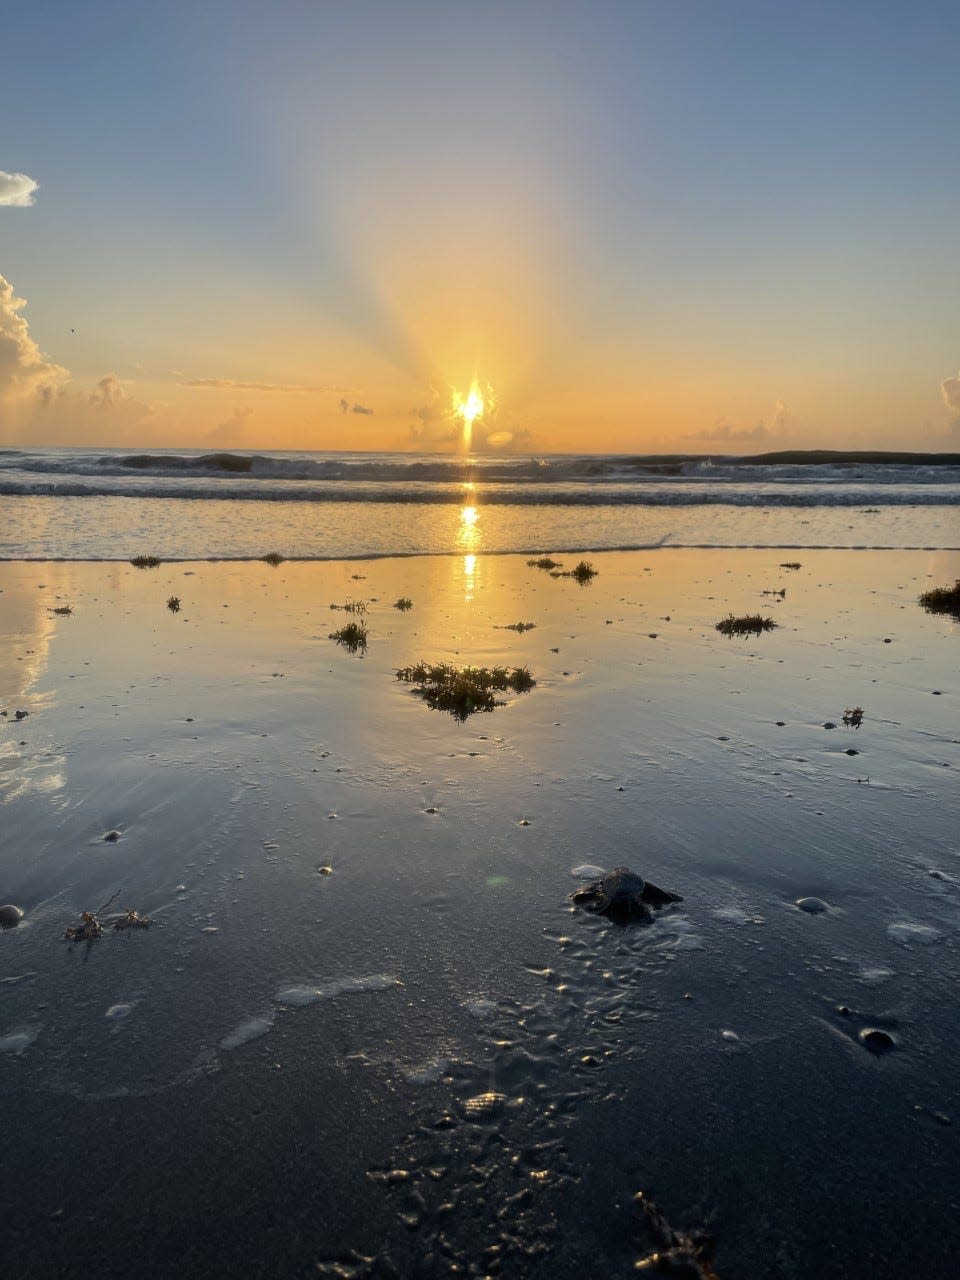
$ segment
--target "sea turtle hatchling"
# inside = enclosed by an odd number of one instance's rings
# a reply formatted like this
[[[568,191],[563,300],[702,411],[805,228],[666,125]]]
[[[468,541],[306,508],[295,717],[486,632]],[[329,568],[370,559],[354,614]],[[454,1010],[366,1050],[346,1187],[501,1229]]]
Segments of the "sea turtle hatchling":
[[[600,878],[582,887],[569,896],[575,904],[624,922],[629,919],[650,920],[654,909],[682,900],[681,896],[659,888],[626,867],[620,866]]]

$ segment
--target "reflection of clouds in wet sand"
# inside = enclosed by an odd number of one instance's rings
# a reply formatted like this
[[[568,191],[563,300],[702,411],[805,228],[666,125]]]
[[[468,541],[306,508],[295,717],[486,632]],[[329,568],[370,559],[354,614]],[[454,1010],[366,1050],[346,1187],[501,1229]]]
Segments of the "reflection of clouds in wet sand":
[[[47,669],[53,642],[60,625],[71,625],[69,616],[58,616],[53,610],[69,601],[72,575],[69,565],[45,564],[41,566],[10,566],[4,577],[2,628],[0,632],[0,706],[8,712],[1,723],[7,728],[0,740],[0,802],[6,803],[28,791],[47,795],[64,787],[63,756],[46,750],[42,755],[31,749],[36,741],[35,716],[53,705],[53,695],[39,692],[38,686]],[[27,716],[17,722],[16,712],[27,711]]]

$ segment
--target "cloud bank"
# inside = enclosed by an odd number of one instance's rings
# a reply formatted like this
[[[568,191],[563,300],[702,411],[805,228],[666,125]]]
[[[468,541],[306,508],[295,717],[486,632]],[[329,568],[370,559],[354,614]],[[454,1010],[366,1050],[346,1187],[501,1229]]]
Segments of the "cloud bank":
[[[230,417],[210,430],[203,439],[206,444],[226,448],[235,448],[247,445],[249,438],[249,420],[252,415],[253,411],[249,406],[236,407]]]
[[[130,395],[116,373],[106,373],[88,392],[69,386],[70,372],[45,355],[31,336],[26,319],[21,314],[27,302],[16,295],[10,282],[0,275],[0,441],[7,443],[27,439],[48,444],[85,443],[122,443],[169,425],[163,411]]]
[[[736,426],[728,421],[720,420],[711,428],[686,435],[685,439],[716,442],[726,442],[757,441],[769,439],[771,432],[762,421],[750,428]]]
[[[761,419],[751,427],[738,426],[723,417],[718,418],[712,427],[685,434],[684,439],[702,442],[714,442],[734,444],[746,443],[751,444],[767,441],[783,444],[795,427],[795,420],[782,400],[777,400],[768,424],[766,419]]]
[[[35,180],[22,173],[10,173],[0,170],[0,207],[28,207],[34,204],[34,194],[39,185]]]

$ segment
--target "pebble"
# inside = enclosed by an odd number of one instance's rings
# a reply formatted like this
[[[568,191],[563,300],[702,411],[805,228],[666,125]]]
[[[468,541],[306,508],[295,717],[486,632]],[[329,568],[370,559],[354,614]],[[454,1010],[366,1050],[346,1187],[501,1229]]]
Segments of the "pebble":
[[[852,747],[845,750],[845,754],[849,756],[856,756],[860,754],[858,750]]]
[[[0,907],[0,928],[13,928],[17,926],[23,918],[24,914],[23,910],[17,906],[12,904],[5,904]]]
[[[861,1030],[858,1034],[858,1040],[870,1051],[877,1054],[885,1053],[895,1048],[897,1042],[889,1032],[876,1028],[868,1027]]]
[[[106,842],[117,842],[121,837],[121,833],[117,830],[110,830],[103,835],[103,840]]]
[[[827,730],[831,730],[836,729],[837,726],[836,723],[828,721],[823,723],[823,728]]]
[[[333,868],[329,865],[325,864],[317,867],[317,873],[324,876],[330,876],[333,872]]]
[[[803,897],[796,901],[796,905],[800,910],[810,914],[817,914],[826,912],[828,909],[827,904],[817,897]]]
[[[739,1042],[740,1038],[733,1030],[722,1030],[721,1035],[722,1039],[728,1042]]]

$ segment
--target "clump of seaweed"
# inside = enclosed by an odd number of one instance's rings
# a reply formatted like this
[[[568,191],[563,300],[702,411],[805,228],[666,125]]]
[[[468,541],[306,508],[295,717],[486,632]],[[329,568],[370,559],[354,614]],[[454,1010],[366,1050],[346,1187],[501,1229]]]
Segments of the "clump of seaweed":
[[[55,615],[66,616],[70,616],[73,612],[72,607],[68,605],[55,607],[51,610]]]
[[[401,612],[405,612],[411,609],[413,605],[412,599],[407,597],[402,597],[395,601],[393,607]]]
[[[951,587],[937,587],[922,593],[919,598],[920,605],[929,612],[939,614],[946,614],[960,620],[960,579]]]
[[[775,598],[782,601],[785,597],[786,593],[786,588],[782,588],[780,589],[766,589],[761,591],[761,595]]]
[[[562,568],[562,563],[554,560],[548,556],[527,560],[528,567],[535,567],[541,570],[550,571]]]
[[[845,709],[842,716],[843,725],[850,727],[859,728],[863,721],[864,712],[862,707],[856,706],[857,707]]]
[[[166,602],[167,608],[173,613],[178,613],[181,608],[181,602],[179,596],[171,595]]]
[[[363,617],[366,614],[367,606],[366,602],[361,600],[349,600],[342,604],[330,603],[330,610],[340,610],[359,617]]]
[[[506,624],[503,629],[514,631],[520,634],[535,628],[536,624],[532,622],[524,622],[520,621],[513,624]]]
[[[366,624],[362,621],[356,620],[329,634],[329,638],[335,641],[349,652],[354,653],[365,650],[368,642],[368,634]]]
[[[139,555],[130,560],[131,565],[141,569],[158,567],[161,563],[160,558],[150,555]]]
[[[283,563],[285,558],[277,552],[270,552],[261,558],[263,562],[276,567]]]
[[[505,667],[481,668],[467,666],[459,668],[447,663],[430,665],[421,662],[415,666],[400,669],[396,673],[398,680],[415,685],[415,692],[434,709],[448,712],[460,721],[477,712],[487,712],[505,704],[494,695],[511,690],[517,693],[528,692],[536,683],[528,668],[518,667],[511,670]]]
[[[642,1217],[645,1234],[654,1243],[654,1250],[634,1263],[634,1270],[676,1274],[692,1280],[719,1280],[712,1265],[715,1243],[712,1237],[703,1231],[682,1232],[672,1227],[659,1207],[642,1192],[638,1192],[634,1199]]]
[[[582,560],[571,570],[553,569],[549,576],[556,578],[573,578],[581,586],[588,584],[599,572],[588,561]]]
[[[101,919],[102,914],[119,895],[119,889],[95,912],[81,912],[80,924],[66,928],[64,939],[71,941],[92,941],[102,936],[105,925],[117,931],[121,931],[131,928],[149,928],[152,922],[150,918],[140,916],[133,908],[125,908],[121,913]]]
[[[759,614],[736,616],[731,613],[716,624],[716,628],[720,633],[731,637],[735,635],[740,636],[755,634],[774,629],[777,625],[772,618],[766,618]]]
[[[781,562],[779,567],[791,570],[798,570],[802,567],[800,562],[794,562]]]

